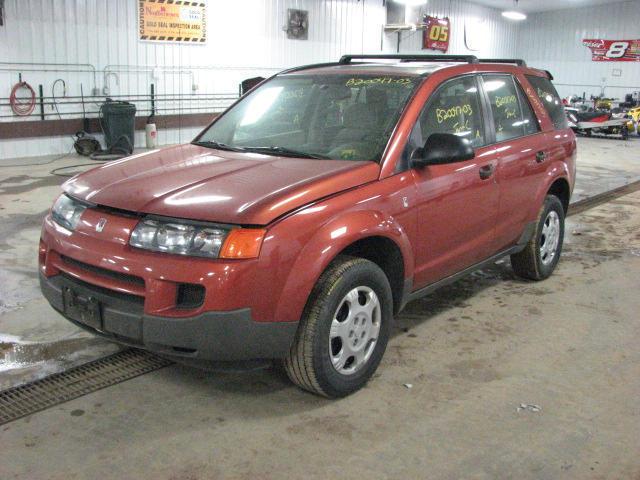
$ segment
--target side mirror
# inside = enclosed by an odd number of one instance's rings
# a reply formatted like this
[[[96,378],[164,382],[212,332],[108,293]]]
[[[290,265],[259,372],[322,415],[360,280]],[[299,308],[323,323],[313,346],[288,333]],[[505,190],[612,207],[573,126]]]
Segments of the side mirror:
[[[473,147],[469,140],[453,134],[445,133],[434,133],[429,136],[423,148],[416,149],[411,156],[411,165],[415,167],[422,167],[434,164],[444,164],[458,162],[473,159],[475,155]]]

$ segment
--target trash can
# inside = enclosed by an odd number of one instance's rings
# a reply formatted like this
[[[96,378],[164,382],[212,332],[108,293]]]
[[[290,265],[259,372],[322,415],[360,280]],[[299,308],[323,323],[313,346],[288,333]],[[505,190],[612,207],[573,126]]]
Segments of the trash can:
[[[108,99],[102,105],[100,109],[100,116],[101,126],[105,136],[105,141],[108,151],[115,147],[132,153],[134,144],[135,117],[136,109],[135,105],[131,103],[123,101],[114,101]]]

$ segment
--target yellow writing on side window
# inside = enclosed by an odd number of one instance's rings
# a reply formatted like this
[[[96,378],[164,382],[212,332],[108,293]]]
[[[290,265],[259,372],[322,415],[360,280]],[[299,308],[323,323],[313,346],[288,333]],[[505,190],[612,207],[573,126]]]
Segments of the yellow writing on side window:
[[[508,96],[496,97],[495,100],[496,107],[500,108],[500,107],[511,104],[516,103],[516,96],[514,95],[510,95]]]
[[[438,123],[442,123],[452,118],[455,118],[463,114],[466,115],[473,115],[473,110],[470,104],[465,104],[463,105],[456,106],[446,109],[442,109],[438,108],[435,112],[436,114],[436,118]]]

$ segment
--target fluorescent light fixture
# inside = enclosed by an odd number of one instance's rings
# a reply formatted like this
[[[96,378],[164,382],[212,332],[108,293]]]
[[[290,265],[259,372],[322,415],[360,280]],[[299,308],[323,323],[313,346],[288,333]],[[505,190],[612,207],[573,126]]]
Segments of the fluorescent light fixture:
[[[490,92],[496,91],[497,90],[505,85],[505,81],[496,80],[493,80],[489,81],[485,81],[484,83],[485,91]]]
[[[396,3],[399,3],[404,5],[413,7],[425,5],[427,2],[427,0],[392,0]]]
[[[521,21],[526,19],[528,17],[523,13],[515,11],[502,11],[502,16],[511,20]]]

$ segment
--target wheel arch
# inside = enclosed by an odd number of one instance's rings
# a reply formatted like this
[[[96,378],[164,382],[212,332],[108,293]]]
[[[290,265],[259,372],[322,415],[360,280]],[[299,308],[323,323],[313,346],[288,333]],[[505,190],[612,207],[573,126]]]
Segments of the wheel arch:
[[[535,201],[531,203],[530,208],[529,217],[531,221],[536,220],[541,207],[544,203],[546,196],[551,193],[559,196],[565,210],[566,215],[572,191],[569,168],[565,162],[558,161],[550,164],[544,174],[544,181],[541,180],[535,191]]]
[[[568,211],[571,193],[571,189],[568,180],[564,177],[558,177],[552,182],[547,191],[547,195],[554,195],[558,197],[562,204],[566,215]]]
[[[384,215],[378,211],[358,211],[348,213],[333,219],[322,226],[300,252],[289,274],[277,305],[276,318],[299,320],[313,288],[324,271],[340,255],[350,255],[369,259],[381,268],[389,280],[392,289],[395,312],[402,302],[405,283],[405,279],[412,278],[414,263],[412,247],[406,232],[393,216]]]
[[[404,259],[400,248],[395,241],[387,237],[375,235],[362,238],[352,243],[341,251],[337,256],[343,255],[347,255],[366,259],[374,263],[383,270],[389,281],[392,291],[394,315],[398,313],[403,300],[405,281],[405,276]]]

